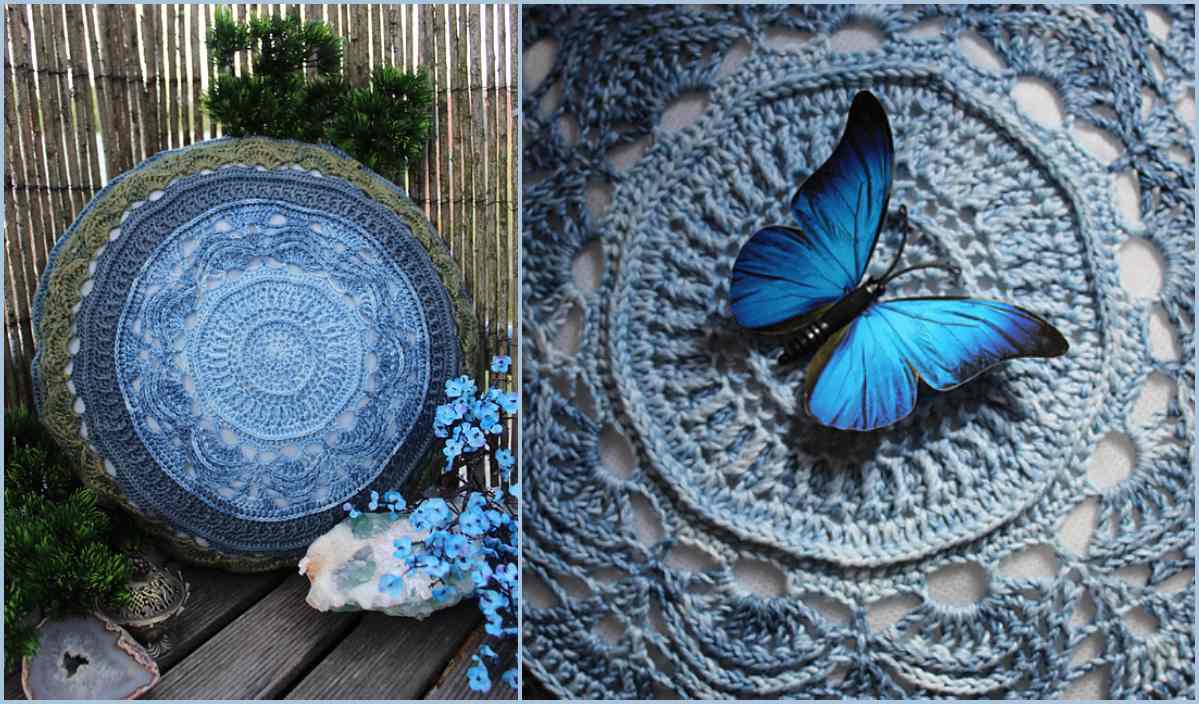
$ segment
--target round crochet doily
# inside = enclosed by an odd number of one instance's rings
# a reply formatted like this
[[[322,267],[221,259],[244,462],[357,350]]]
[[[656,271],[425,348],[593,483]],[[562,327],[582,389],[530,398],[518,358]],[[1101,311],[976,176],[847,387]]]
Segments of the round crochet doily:
[[[171,532],[184,552],[247,569],[293,558],[343,517],[342,505],[364,492],[397,487],[423,466],[431,446],[433,413],[445,382],[459,372],[464,354],[474,355],[474,321],[445,246],[401,191],[334,149],[260,139],[215,141],[156,156],[113,182],[96,197],[60,241],[40,285],[35,311],[39,350],[35,365],[40,411],[59,439],[86,458],[85,480]]]
[[[525,9],[524,268],[525,376],[525,649],[527,665],[551,690],[566,697],[930,697],[1179,696],[1193,692],[1194,612],[1192,479],[1194,274],[1193,115],[1194,9],[804,7]],[[918,234],[905,261],[947,260],[965,272],[957,288],[938,275],[914,279],[892,295],[968,295],[1012,301],[1046,316],[1071,340],[1066,357],[1011,362],[958,389],[939,394],[922,387],[916,413],[890,428],[860,435],[822,428],[802,412],[803,366],[778,367],[779,340],[737,328],[728,308],[730,270],[741,245],[758,227],[787,220],[789,197],[837,144],[852,96],[863,88],[876,93],[890,116],[897,155],[892,210],[906,204]],[[900,233],[884,228],[873,265],[880,273],[895,252]],[[1164,266],[1137,268],[1145,255]]]

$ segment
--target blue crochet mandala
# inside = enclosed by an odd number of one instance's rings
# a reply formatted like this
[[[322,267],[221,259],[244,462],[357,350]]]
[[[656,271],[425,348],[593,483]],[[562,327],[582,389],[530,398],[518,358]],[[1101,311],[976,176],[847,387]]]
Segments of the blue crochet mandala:
[[[525,7],[523,25],[526,68],[550,56],[548,73],[525,86],[523,246],[525,350],[525,662],[549,690],[568,698],[1058,697],[1066,693],[1111,698],[1194,696],[1194,349],[1193,8],[1055,7]],[[905,259],[947,261],[965,272],[958,289],[935,275],[900,286],[893,296],[965,294],[1011,301],[1043,315],[1070,338],[1070,353],[1058,359],[1012,362],[950,393],[923,391],[915,413],[895,426],[863,435],[824,429],[802,412],[803,365],[778,367],[779,338],[749,335],[734,323],[728,303],[730,271],[742,242],[763,225],[786,221],[790,196],[835,147],[852,97],[864,88],[878,95],[890,116],[897,154],[892,210],[905,203],[917,233]],[[1157,252],[1164,263],[1161,286],[1147,295],[1130,294],[1120,261],[1130,245]],[[982,573],[986,590],[968,605],[939,600],[930,582],[962,569]],[[1088,471],[1098,446],[1128,441],[1136,453],[1128,476],[1109,482]],[[1042,124],[1017,99],[1030,84],[1046,87],[1062,101],[1059,124]],[[890,262],[901,233],[883,228],[873,274]],[[1177,343],[1173,352],[1150,345],[1150,329],[1161,323]],[[1129,222],[1116,205],[1131,189],[1140,221]],[[1146,415],[1139,410],[1163,383],[1174,390]],[[579,273],[598,250],[603,272],[594,282]],[[872,49],[844,49],[852,34],[875,37]],[[1118,146],[1109,157],[1093,146],[1096,132]]]
[[[293,164],[271,169],[237,162],[201,169],[178,155],[145,163],[132,173],[143,179],[158,168],[192,168],[126,208],[104,244],[92,253],[77,305],[70,312],[68,383],[81,435],[134,510],[165,520],[174,530],[223,555],[295,555],[344,517],[343,504],[366,491],[398,487],[426,460],[435,406],[446,381],[459,373],[461,353],[452,305],[433,262],[407,221],[359,187],[336,176]],[[195,147],[205,163],[251,157],[229,140]],[[358,167],[342,154],[324,150],[322,159]],[[93,209],[124,196],[118,191],[101,193]],[[56,250],[57,266],[79,266]],[[82,229],[93,215],[89,207],[74,228]],[[56,316],[43,305],[39,323]]]

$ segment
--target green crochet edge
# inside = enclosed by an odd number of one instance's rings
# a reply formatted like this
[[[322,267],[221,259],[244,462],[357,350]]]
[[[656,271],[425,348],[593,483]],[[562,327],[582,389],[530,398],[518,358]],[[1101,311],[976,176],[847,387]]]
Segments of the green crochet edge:
[[[81,300],[80,289],[88,275],[88,266],[131,204],[146,200],[152,192],[165,189],[176,178],[229,164],[253,165],[271,169],[296,165],[344,180],[394,211],[411,229],[430,259],[448,293],[454,312],[464,370],[481,368],[483,352],[478,323],[461,275],[447,247],[423,212],[399,191],[357,161],[318,145],[256,137],[200,143],[178,151],[160,154],[152,164],[135,168],[108,189],[77,222],[68,241],[63,242],[47,285],[35,336],[39,349],[41,419],[65,453],[75,461],[81,480],[103,500],[120,506],[139,517],[150,533],[162,540],[177,558],[196,564],[241,572],[261,572],[294,565],[299,555],[231,554],[211,549],[203,539],[180,533],[163,521],[146,516],[128,500],[80,433],[80,419],[73,409],[74,399],[67,385],[72,312]],[[430,448],[405,485],[406,494],[429,485],[441,475],[435,446]]]

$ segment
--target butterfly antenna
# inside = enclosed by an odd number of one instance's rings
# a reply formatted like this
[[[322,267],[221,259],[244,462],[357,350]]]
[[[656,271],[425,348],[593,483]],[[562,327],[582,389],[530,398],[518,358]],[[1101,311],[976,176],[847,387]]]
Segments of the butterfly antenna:
[[[888,269],[883,275],[882,280],[886,281],[893,277],[892,273],[901,260],[911,228],[906,204],[901,204],[898,211],[899,221],[899,226],[902,236],[898,249]]]
[[[954,265],[942,262],[932,262],[915,265],[905,268],[893,274],[888,274],[883,280],[884,285],[892,280],[901,276],[915,271],[929,269],[939,269],[947,272],[951,274],[955,280],[960,278],[962,272],[960,268]]]

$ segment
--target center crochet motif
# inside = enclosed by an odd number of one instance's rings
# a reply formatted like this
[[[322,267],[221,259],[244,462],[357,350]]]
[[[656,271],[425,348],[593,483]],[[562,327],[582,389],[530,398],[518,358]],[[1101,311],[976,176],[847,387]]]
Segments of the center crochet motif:
[[[525,9],[526,56],[553,52],[548,73],[525,97],[524,307],[528,327],[526,393],[526,658],[535,675],[557,694],[574,697],[1055,697],[1082,679],[1099,681],[1097,696],[1181,695],[1193,690],[1193,571],[1193,507],[1188,459],[1193,421],[1193,146],[1177,111],[1193,54],[1193,9],[1169,10],[1169,37],[1156,38],[1135,9],[811,8]],[[849,436],[817,425],[802,410],[803,367],[778,367],[779,340],[745,334],[728,313],[729,276],[738,248],[756,228],[785,221],[794,189],[832,152],[853,95],[864,88],[877,94],[890,115],[897,156],[892,208],[905,204],[920,235],[908,245],[908,260],[948,262],[964,271],[960,289],[938,276],[914,277],[891,295],[967,295],[1011,301],[1042,313],[1070,338],[1071,354],[1056,360],[1008,364],[959,389],[922,398],[914,415],[883,431]],[[1179,338],[1180,358],[1163,360],[1150,351],[1147,328],[1151,302],[1132,299],[1121,285],[1117,253],[1133,237],[1151,243],[1169,264],[1156,300]],[[1029,76],[1056,88],[1074,119],[1102,126],[1127,146],[1126,156],[1105,168],[1064,129],[1050,129],[1022,115],[1012,98],[1013,85]],[[1127,435],[1137,451],[1132,475],[1102,492],[1088,480],[1087,459],[1110,434]],[[986,591],[965,608],[937,602],[929,585],[942,572],[970,568],[982,573]],[[1113,204],[1113,173],[1127,169],[1156,200],[1142,202],[1140,226],[1129,226]],[[1151,373],[1175,380],[1178,397],[1143,425],[1130,415]],[[840,33],[866,26],[879,37],[873,50],[837,51]],[[1002,68],[978,65],[962,54],[961,41],[988,43]],[[880,274],[898,245],[899,233],[885,226],[871,274]],[[1013,576],[1010,566],[1034,553],[1047,566],[1037,579]],[[703,106],[683,129],[662,124],[698,95]],[[1084,545],[1060,536],[1064,522],[1094,522]],[[768,575],[768,594],[746,588],[745,572]],[[591,255],[603,269],[597,282],[577,274]],[[885,603],[907,604],[890,623],[876,617]],[[779,37],[805,37],[799,49],[776,48]],[[1145,569],[1147,576],[1130,585],[1128,572]],[[1162,109],[1141,110],[1142,94]],[[1147,635],[1136,620],[1158,623]]]

